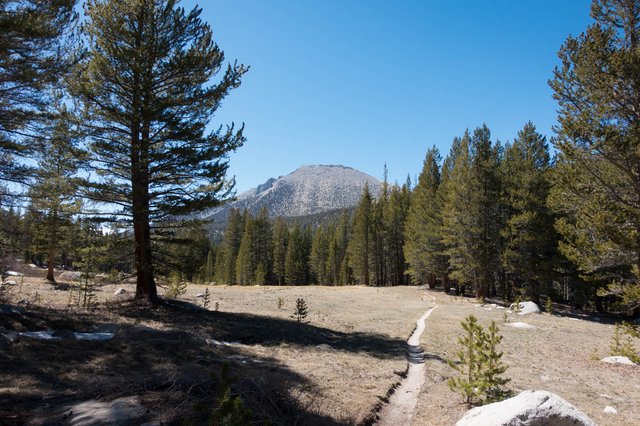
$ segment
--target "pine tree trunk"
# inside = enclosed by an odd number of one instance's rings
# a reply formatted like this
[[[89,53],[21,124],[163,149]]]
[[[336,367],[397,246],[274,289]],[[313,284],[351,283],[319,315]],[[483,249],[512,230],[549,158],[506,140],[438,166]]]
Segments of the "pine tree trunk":
[[[58,211],[54,208],[51,214],[50,222],[49,227],[49,235],[48,266],[46,280],[52,283],[56,283],[55,282],[54,272],[55,264],[57,241],[57,231]]]

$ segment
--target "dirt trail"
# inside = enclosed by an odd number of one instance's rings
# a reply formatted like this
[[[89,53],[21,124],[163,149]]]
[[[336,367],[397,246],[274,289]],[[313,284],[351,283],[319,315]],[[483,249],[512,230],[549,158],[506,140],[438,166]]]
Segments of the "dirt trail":
[[[407,341],[408,345],[407,359],[409,364],[406,378],[401,383],[389,399],[389,403],[381,410],[378,421],[375,425],[382,426],[396,426],[409,424],[415,410],[420,392],[425,380],[425,373],[424,354],[420,346],[420,338],[425,328],[425,324],[426,320],[437,306],[437,304],[426,311],[416,322],[416,328]]]

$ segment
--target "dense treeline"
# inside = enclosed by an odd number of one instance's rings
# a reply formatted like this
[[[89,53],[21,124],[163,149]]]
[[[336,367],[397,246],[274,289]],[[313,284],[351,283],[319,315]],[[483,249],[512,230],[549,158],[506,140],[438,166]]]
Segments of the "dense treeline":
[[[409,284],[405,261],[402,251],[404,244],[404,224],[409,205],[410,192],[408,183],[401,187],[384,183],[380,197],[374,200],[367,186],[355,211],[344,211],[338,219],[314,226],[309,225],[303,226],[297,222],[288,226],[283,218],[269,219],[264,209],[255,218],[247,211],[232,210],[222,242],[210,251],[216,253],[215,267],[211,273],[202,275],[202,280],[220,283],[247,285],[251,284],[304,285],[309,284],[332,285],[345,285],[358,284],[379,286]]]

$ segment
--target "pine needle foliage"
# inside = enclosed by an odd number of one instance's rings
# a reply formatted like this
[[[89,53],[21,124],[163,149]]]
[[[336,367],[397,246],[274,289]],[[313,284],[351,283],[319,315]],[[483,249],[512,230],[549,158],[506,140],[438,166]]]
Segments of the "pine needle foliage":
[[[212,411],[208,421],[208,426],[244,426],[252,423],[253,418],[253,414],[251,410],[245,406],[241,396],[233,396],[231,386],[238,380],[229,373],[229,364],[223,364],[220,376],[212,374],[212,378],[218,385],[218,391],[219,397]]]
[[[501,361],[502,352],[498,352],[496,348],[502,339],[497,326],[493,320],[486,333],[475,316],[470,315],[461,324],[464,330],[465,334],[457,339],[462,348],[457,354],[457,362],[448,359],[448,364],[461,375],[451,378],[447,382],[451,390],[460,393],[464,398],[466,403],[472,405],[482,405],[501,400],[508,396],[510,392],[502,387],[510,380],[502,377],[507,368]]]
[[[620,323],[616,323],[610,346],[610,352],[611,356],[623,356],[628,358],[635,363],[640,363],[640,357],[633,343],[633,337],[640,338],[640,330],[635,326],[625,322]]]
[[[305,321],[306,318],[308,314],[308,308],[307,304],[305,300],[301,298],[296,299],[296,304],[292,318],[296,319],[299,324]]]

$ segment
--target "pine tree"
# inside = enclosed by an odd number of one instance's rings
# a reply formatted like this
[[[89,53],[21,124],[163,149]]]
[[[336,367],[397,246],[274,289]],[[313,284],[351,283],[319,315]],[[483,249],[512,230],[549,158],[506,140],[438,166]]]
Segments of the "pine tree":
[[[355,212],[351,237],[348,247],[349,258],[357,282],[366,286],[370,285],[370,279],[372,238],[371,234],[373,202],[372,197],[367,184],[366,183],[363,192]]]
[[[443,217],[443,225],[441,234],[450,266],[449,277],[464,286],[473,284],[478,264],[473,254],[476,249],[474,242],[474,236],[479,234],[473,210],[471,183],[472,179],[470,170],[471,164],[469,150],[470,136],[467,130],[464,136],[454,142],[449,156],[443,169],[447,170],[447,181],[445,197],[442,209]]]
[[[29,175],[28,166],[13,163],[14,156],[27,156],[31,154],[35,139],[40,136],[43,124],[54,98],[52,89],[58,89],[62,86],[61,78],[69,68],[71,59],[68,35],[77,17],[74,11],[76,0],[0,0],[0,180],[6,181],[23,182]]]
[[[383,286],[387,284],[387,264],[388,252],[387,243],[388,225],[385,220],[385,212],[389,203],[389,185],[387,179],[388,171],[385,163],[384,170],[384,178],[380,196],[372,202],[370,233],[371,245],[370,251],[371,255],[371,266],[374,273],[373,278],[374,285],[379,286]]]
[[[273,274],[278,285],[283,285],[285,280],[285,266],[287,251],[287,247],[289,239],[289,231],[287,226],[283,219],[279,217],[275,222],[273,234],[273,249],[274,257]]]
[[[50,130],[50,137],[41,139],[37,151],[39,159],[35,177],[29,191],[32,211],[37,211],[41,220],[32,223],[32,233],[36,250],[45,252],[48,267],[46,279],[51,282],[55,282],[54,271],[60,249],[70,236],[67,231],[72,224],[72,217],[80,211],[82,205],[77,196],[79,185],[77,174],[84,153],[78,149],[77,136],[69,126],[69,121],[65,118],[66,112],[62,111]]]
[[[457,362],[448,359],[448,364],[461,375],[451,378],[447,382],[451,390],[458,392],[464,397],[467,404],[485,404],[501,400],[510,393],[502,387],[510,381],[500,376],[508,369],[501,361],[502,353],[497,351],[497,345],[501,342],[502,338],[494,321],[492,321],[487,334],[477,320],[476,316],[470,315],[461,324],[465,333],[462,337],[458,337],[458,343],[462,348],[457,354]]]
[[[428,284],[431,289],[435,286],[435,275],[446,275],[446,264],[442,255],[444,248],[439,235],[442,219],[442,211],[436,200],[436,194],[441,180],[439,164],[441,158],[437,149],[433,147],[427,151],[422,170],[416,187],[412,195],[411,204],[407,217],[405,233],[406,242],[404,248],[405,257],[410,266],[409,272],[414,282]]]
[[[253,284],[256,283],[256,273],[258,265],[262,265],[263,281],[268,279],[269,270],[273,262],[273,252],[271,226],[270,222],[267,216],[266,209],[262,209],[258,216],[254,218],[248,215],[245,220],[244,231],[236,261],[236,282],[241,285]]]
[[[640,93],[640,63],[637,58],[640,47],[640,8],[637,1],[615,0],[594,0],[590,11],[594,21],[579,37],[568,37],[558,54],[563,64],[556,68],[550,83],[559,106],[559,125],[556,130],[558,137],[554,144],[559,153],[550,203],[561,216],[556,227],[564,239],[560,246],[562,253],[577,265],[581,274],[604,283],[616,280],[624,285],[637,285],[640,268],[640,150],[640,120],[638,116]],[[640,299],[634,303],[638,313],[640,309]]]
[[[241,130],[231,126],[206,135],[206,129],[221,101],[230,91],[240,85],[240,79],[248,69],[241,65],[229,65],[217,85],[209,83],[223,65],[224,55],[213,40],[211,29],[200,17],[201,9],[195,8],[189,12],[176,6],[177,0],[88,0],[85,9],[86,22],[83,27],[89,46],[87,58],[77,66],[71,90],[87,112],[83,122],[89,134],[93,168],[103,179],[91,181],[93,190],[89,194],[94,200],[114,204],[123,208],[120,212],[131,218],[135,243],[134,253],[137,279],[136,297],[157,302],[151,222],[157,228],[167,219],[216,206],[231,193],[233,182],[225,180],[228,163],[228,153],[241,146],[245,139]]]
[[[410,203],[410,194],[407,185],[403,185],[401,189],[397,184],[392,186],[389,201],[384,212],[384,218],[387,232],[386,237],[386,245],[388,252],[387,259],[388,263],[387,267],[389,284],[398,285],[406,284],[405,279],[405,264],[406,264],[404,252],[405,240],[405,230]]]
[[[309,260],[310,268],[314,278],[314,282],[320,285],[329,285],[327,266],[329,253],[329,244],[328,229],[324,226],[319,226],[316,230],[313,238]]]
[[[309,249],[307,239],[305,235],[305,231],[301,229],[300,225],[296,222],[290,232],[290,237],[287,246],[287,250],[285,262],[285,277],[287,285],[304,285],[308,284],[309,262]]]
[[[497,280],[501,242],[499,233],[501,228],[499,199],[500,185],[498,170],[502,150],[498,144],[492,145],[488,128],[484,126],[475,130],[472,136],[467,132],[456,147],[455,164],[449,175],[447,196],[443,209],[443,227],[442,234],[451,269],[450,276],[464,284],[472,284],[479,299],[486,298]]]
[[[502,264],[510,277],[526,290],[527,294],[532,300],[539,302],[542,284],[551,282],[551,277],[553,262],[557,240],[553,226],[553,217],[547,206],[550,182],[549,178],[550,160],[545,138],[537,132],[533,124],[528,122],[518,134],[512,145],[507,145],[502,166],[503,192],[503,199],[507,212],[506,223],[501,233],[505,241],[502,257]]]
[[[207,253],[206,262],[204,266],[203,265],[202,278],[203,282],[209,283],[215,279],[215,266],[216,268],[215,262],[217,258],[217,247],[213,245],[209,245]]]
[[[350,280],[349,263],[347,257],[347,249],[349,241],[351,219],[348,211],[344,211],[341,215],[333,231],[331,240],[329,246],[329,252],[327,262],[327,269],[329,276],[329,282],[339,285],[346,285],[350,284]]]
[[[248,215],[246,211],[243,213],[236,209],[231,209],[220,250],[216,260],[216,279],[217,283],[232,284],[236,283],[236,264],[238,254],[244,233],[245,222]]]

